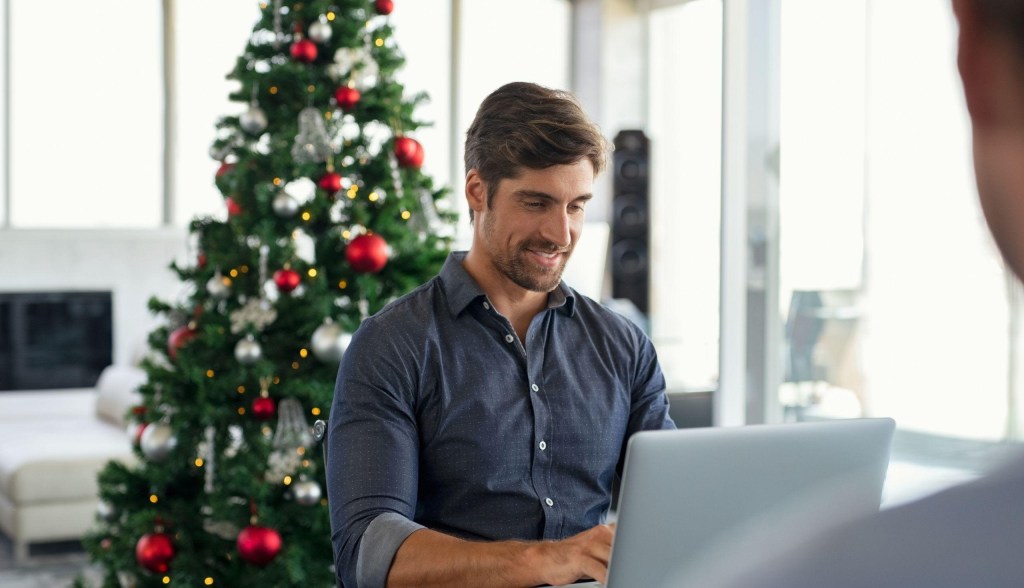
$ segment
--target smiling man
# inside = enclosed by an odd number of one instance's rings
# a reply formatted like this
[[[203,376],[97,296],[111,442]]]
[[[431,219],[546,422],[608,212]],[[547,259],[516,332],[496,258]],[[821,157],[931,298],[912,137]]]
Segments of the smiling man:
[[[594,180],[606,164],[608,144],[571,94],[527,83],[510,83],[485,98],[466,136],[466,194],[474,228],[470,251],[452,253],[437,277],[368,318],[354,336],[340,367],[330,419],[327,452],[328,491],[338,580],[348,588],[453,586],[510,587],[569,583],[582,578],[605,579],[614,526],[606,524],[614,478],[620,474],[627,440],[637,430],[671,428],[664,381],[652,343],[636,325],[576,292],[560,278],[579,238]]]

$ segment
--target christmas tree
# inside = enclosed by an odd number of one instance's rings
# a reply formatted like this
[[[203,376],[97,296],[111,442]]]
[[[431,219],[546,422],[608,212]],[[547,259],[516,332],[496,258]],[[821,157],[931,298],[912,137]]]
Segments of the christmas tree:
[[[150,309],[167,320],[148,337],[151,351],[142,364],[149,378],[140,390],[144,402],[132,410],[136,463],[109,463],[99,476],[101,501],[95,529],[84,541],[107,586],[333,586],[334,574],[322,455],[310,424],[327,417],[339,361],[350,336],[362,319],[436,274],[448,253],[455,213],[440,210],[447,193],[421,171],[425,151],[413,136],[422,123],[413,114],[425,95],[408,96],[394,77],[404,62],[389,22],[392,0],[281,0],[261,4],[261,15],[243,52],[228,77],[240,83],[230,99],[245,104],[242,115],[221,118],[210,152],[220,164],[213,180],[225,199],[224,215],[197,218],[188,226],[195,259],[170,264],[191,293],[175,301],[151,300]]]

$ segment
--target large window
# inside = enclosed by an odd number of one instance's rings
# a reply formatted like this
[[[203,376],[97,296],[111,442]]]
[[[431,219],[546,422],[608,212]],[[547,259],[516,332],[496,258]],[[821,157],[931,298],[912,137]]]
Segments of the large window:
[[[1009,387],[1009,309],[1004,268],[985,227],[975,195],[968,122],[956,69],[954,19],[948,5],[919,0],[854,3],[837,0],[786,0],[782,15],[782,172],[781,176],[782,280],[788,295],[780,298],[791,325],[807,327],[796,336],[814,335],[818,345],[802,350],[803,339],[790,346],[791,354],[807,353],[807,370],[791,378],[812,394],[811,398],[786,397],[825,413],[893,416],[904,429],[955,437],[997,439],[1006,434]],[[905,34],[913,28],[913,43]]]
[[[651,333],[671,390],[713,389],[718,376],[719,302],[719,213],[721,205],[722,65],[722,0],[702,0],[651,11],[649,23],[650,121],[648,126],[651,142],[651,228],[652,234]]]
[[[3,130],[3,156],[8,165],[2,209],[9,211],[0,222],[16,227],[100,227],[155,226],[160,222],[161,208],[162,89],[161,10],[159,2],[123,2],[107,0],[88,2],[35,2],[28,0],[9,0],[4,4],[8,17],[0,34],[9,52],[5,64],[7,128]]]

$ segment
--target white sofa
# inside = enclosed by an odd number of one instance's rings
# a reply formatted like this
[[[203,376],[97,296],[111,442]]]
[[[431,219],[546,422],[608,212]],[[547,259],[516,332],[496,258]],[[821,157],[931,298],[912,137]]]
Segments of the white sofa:
[[[13,541],[15,561],[24,561],[29,556],[29,543],[79,539],[95,522],[97,502],[97,475],[107,462],[113,459],[131,462],[134,458],[125,418],[131,407],[139,403],[138,388],[145,380],[145,372],[135,366],[113,365],[104,369],[94,389],[0,392],[0,530]]]

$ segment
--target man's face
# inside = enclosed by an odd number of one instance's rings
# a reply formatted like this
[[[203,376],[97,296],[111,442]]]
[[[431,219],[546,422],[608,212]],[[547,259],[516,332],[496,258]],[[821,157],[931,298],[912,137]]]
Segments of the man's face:
[[[570,165],[557,165],[541,170],[523,169],[517,178],[501,180],[489,206],[484,198],[483,210],[477,210],[475,241],[498,275],[527,290],[547,293],[558,286],[565,266],[579,237],[584,219],[584,205],[591,199],[594,174],[592,163],[585,159]]]

